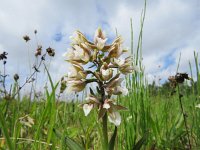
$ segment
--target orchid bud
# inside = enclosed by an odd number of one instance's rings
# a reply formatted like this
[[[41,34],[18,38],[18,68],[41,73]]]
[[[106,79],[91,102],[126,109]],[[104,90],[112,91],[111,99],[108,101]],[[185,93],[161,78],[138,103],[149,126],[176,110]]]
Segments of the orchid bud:
[[[107,40],[105,33],[105,32],[102,31],[101,28],[98,28],[95,33],[94,40],[94,42],[98,50],[102,50],[104,47]]]
[[[23,38],[27,43],[30,39],[31,38],[27,35],[24,35],[26,36],[23,36]]]
[[[108,67],[107,63],[104,63],[100,69],[101,76],[104,81],[106,81],[112,78],[113,74],[113,70],[112,69]]]

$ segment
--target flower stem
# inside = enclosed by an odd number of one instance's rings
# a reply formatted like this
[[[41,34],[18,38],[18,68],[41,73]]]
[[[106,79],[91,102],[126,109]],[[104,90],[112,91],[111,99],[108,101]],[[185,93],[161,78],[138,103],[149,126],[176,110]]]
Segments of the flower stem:
[[[104,139],[104,149],[107,150],[108,148],[108,138],[107,125],[107,114],[106,112],[102,119],[103,120],[103,124],[102,122],[103,126],[102,127]]]
[[[184,111],[183,105],[182,102],[182,95],[180,93],[179,84],[178,86],[178,93],[180,105],[182,114],[183,114],[184,123],[186,131],[189,144],[189,150],[193,149],[192,148],[189,134],[189,131],[186,118],[187,117],[185,112]]]

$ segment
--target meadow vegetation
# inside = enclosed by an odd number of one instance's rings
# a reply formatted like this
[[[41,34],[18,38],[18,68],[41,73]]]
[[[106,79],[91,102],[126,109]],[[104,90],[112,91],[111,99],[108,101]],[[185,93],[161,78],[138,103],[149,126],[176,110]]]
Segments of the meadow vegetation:
[[[5,71],[7,59],[9,62],[9,55],[5,52],[0,55],[1,68],[0,75],[0,149],[42,149],[66,149],[75,150],[90,149],[99,150],[103,149],[132,150],[147,149],[151,150],[170,149],[178,150],[193,149],[200,149],[200,105],[200,78],[198,53],[194,52],[194,56],[195,68],[195,73],[189,61],[188,66],[191,72],[185,73],[179,73],[179,64],[177,64],[177,74],[170,76],[168,81],[163,84],[158,86],[154,82],[150,85],[146,79],[144,67],[142,63],[142,34],[145,15],[145,8],[141,18],[141,28],[137,43],[137,48],[133,50],[133,29],[131,20],[131,47],[130,51],[132,56],[131,63],[128,63],[128,70],[122,68],[117,71],[123,74],[128,74],[124,78],[124,89],[116,88],[107,90],[108,95],[107,99],[110,99],[112,94],[114,94],[115,103],[102,98],[98,104],[98,108],[88,112],[88,108],[92,101],[84,101],[90,92],[89,100],[97,95],[102,93],[101,89],[84,88],[87,85],[79,82],[77,88],[73,81],[78,79],[71,75],[71,79],[66,81],[62,76],[60,81],[53,81],[46,62],[47,58],[56,55],[56,51],[50,47],[44,52],[39,44],[35,54],[36,61],[24,83],[19,84],[20,75],[14,74],[12,86],[6,86],[7,73]],[[43,76],[40,71],[43,66],[48,77],[49,87],[44,89],[41,95],[38,96],[35,87],[37,82],[37,76]],[[109,70],[102,76],[94,75],[98,80],[92,78],[86,83],[96,82],[101,85],[101,83],[106,83],[114,78],[113,71]],[[120,112],[121,117],[113,119],[111,115],[110,118],[111,123],[106,121],[106,134],[105,131],[105,118],[115,111],[108,110],[112,105],[120,107],[125,106],[126,110]],[[70,86],[74,94],[74,98],[69,102],[61,98],[62,93],[66,92],[65,89]],[[107,64],[96,61],[98,71],[102,72],[102,68],[106,71],[111,60],[105,60]],[[33,86],[29,95],[22,96],[21,90],[28,84]],[[67,60],[81,70],[79,63],[83,64],[89,59],[85,58],[76,64],[73,60]],[[98,49],[103,49],[105,42],[105,38],[96,41],[99,42]],[[100,107],[107,110],[99,118]],[[24,41],[29,43],[29,36],[23,36]],[[117,53],[111,53],[110,57],[118,58]],[[83,71],[80,78],[86,78]],[[83,91],[80,97],[76,96],[80,91]],[[99,28],[96,32],[102,32]],[[198,80],[192,80],[195,76]],[[124,90],[126,86],[128,92]],[[36,29],[33,33],[37,34]],[[99,52],[94,53],[98,56]],[[120,66],[112,66],[116,68]]]

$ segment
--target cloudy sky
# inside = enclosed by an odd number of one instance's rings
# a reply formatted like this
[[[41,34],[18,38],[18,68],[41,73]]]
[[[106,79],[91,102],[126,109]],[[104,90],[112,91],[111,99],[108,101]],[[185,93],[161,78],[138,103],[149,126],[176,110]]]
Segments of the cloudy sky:
[[[56,50],[56,57],[51,60],[51,64],[50,71],[54,79],[57,80],[68,71],[68,64],[64,60],[62,54],[68,50],[70,41],[69,37],[77,28],[90,38],[93,39],[93,34],[97,27],[102,27],[107,33],[108,37],[113,38],[115,35],[115,29],[124,37],[124,46],[130,48],[130,18],[133,18],[134,40],[134,51],[136,47],[140,25],[140,16],[145,4],[143,0],[90,0],[33,0],[0,0],[0,51],[6,51],[9,53],[8,58],[7,71],[11,77],[14,73],[18,73],[23,79],[29,74],[28,51],[30,52],[30,56],[33,56],[35,51],[37,42],[42,45],[44,49],[50,46]],[[190,60],[195,72],[193,55],[193,51],[200,52],[200,0],[148,0],[145,22],[143,32],[143,63],[145,67],[145,74],[151,82],[156,74],[156,79],[161,78],[163,82],[167,79],[169,75],[173,75],[176,71],[177,63],[181,52],[180,72],[189,72],[189,62]],[[27,45],[22,38],[25,34],[30,35],[31,41]],[[36,41],[34,34],[35,28],[38,32]],[[34,57],[31,57],[31,63],[34,63]],[[2,64],[0,68],[2,71]]]

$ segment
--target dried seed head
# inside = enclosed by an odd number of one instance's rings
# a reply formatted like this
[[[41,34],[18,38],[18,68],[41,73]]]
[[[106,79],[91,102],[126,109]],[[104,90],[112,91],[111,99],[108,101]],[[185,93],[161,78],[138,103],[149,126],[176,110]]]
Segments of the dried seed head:
[[[55,50],[50,47],[46,49],[46,51],[48,54],[50,56],[54,57],[55,55]]]
[[[170,85],[172,88],[175,88],[177,84],[175,77],[176,76],[169,76],[168,81],[169,79]]]
[[[23,36],[23,38],[27,43],[30,39],[31,38],[27,35],[24,35],[26,36]]]
[[[171,76],[167,79],[170,81],[170,85],[174,88],[178,85],[176,84],[183,83],[185,79],[187,80],[191,80],[193,79],[189,77],[187,73],[178,73],[174,76]]]
[[[190,80],[190,78],[187,73],[177,73],[175,76],[176,82],[179,83],[183,83],[185,79],[188,80]]]
[[[36,57],[40,55],[41,55],[42,50],[42,46],[40,45],[38,45],[38,49],[37,47],[35,54]]]
[[[17,74],[14,75],[14,80],[17,82],[19,78],[19,75]]]
[[[34,34],[37,34],[37,30],[34,30]]]
[[[8,59],[7,58],[7,56],[5,56],[9,54],[8,53],[4,51],[1,55],[0,53],[0,60]]]

